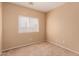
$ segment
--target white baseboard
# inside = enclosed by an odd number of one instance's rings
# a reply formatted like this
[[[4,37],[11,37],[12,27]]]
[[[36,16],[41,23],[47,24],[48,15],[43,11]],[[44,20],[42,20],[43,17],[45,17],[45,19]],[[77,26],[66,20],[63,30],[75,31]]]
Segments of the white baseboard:
[[[45,42],[43,41],[39,41],[37,42],[31,42],[31,43],[18,46],[10,48],[8,48],[1,51],[7,51],[13,49],[22,47],[34,44],[42,42]]]
[[[79,54],[79,52],[66,47],[58,43],[47,41],[48,42],[52,44],[54,44],[60,47],[68,50],[74,53]],[[32,42],[28,44],[18,46],[6,49],[5,49],[1,51],[5,51],[13,49],[22,47],[34,44],[43,42],[45,41],[39,41],[37,42]]]
[[[79,51],[76,51],[72,49],[66,47],[58,43],[48,41],[49,43],[54,44],[60,47],[68,50],[74,53],[79,54]]]

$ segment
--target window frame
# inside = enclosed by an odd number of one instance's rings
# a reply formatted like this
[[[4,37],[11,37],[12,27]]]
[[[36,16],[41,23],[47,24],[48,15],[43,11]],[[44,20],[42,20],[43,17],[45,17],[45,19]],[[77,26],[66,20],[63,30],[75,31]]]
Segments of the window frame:
[[[31,16],[27,16],[21,15],[18,17],[18,24],[19,22],[18,27],[20,27],[18,29],[19,33],[30,33],[35,32],[39,32],[39,18]],[[26,18],[26,21],[28,17],[29,22],[28,20],[29,24],[30,25],[26,25],[25,29],[24,30],[26,31],[20,31],[22,30],[20,24],[21,23],[19,23],[21,19],[19,18],[22,17]],[[34,30],[29,27],[31,27],[30,20],[33,21],[37,20],[36,21],[35,25],[37,22],[36,31],[34,31]],[[34,20],[30,18],[32,18],[37,18]],[[28,32],[27,30],[28,27]],[[27,20],[26,23],[27,24]],[[30,29],[30,30],[29,31],[29,29]],[[30,31],[31,30],[33,31]]]

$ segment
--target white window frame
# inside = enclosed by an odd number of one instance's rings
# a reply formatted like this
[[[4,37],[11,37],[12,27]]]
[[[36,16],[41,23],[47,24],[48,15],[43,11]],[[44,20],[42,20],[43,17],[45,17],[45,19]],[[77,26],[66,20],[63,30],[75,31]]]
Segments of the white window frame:
[[[36,17],[28,16],[24,16],[20,15],[18,21],[19,19],[18,23],[19,21],[18,27],[19,25],[19,33],[32,32],[39,32],[39,19]],[[31,22],[32,22],[32,23],[31,24]],[[34,27],[35,27],[35,28],[34,29]]]

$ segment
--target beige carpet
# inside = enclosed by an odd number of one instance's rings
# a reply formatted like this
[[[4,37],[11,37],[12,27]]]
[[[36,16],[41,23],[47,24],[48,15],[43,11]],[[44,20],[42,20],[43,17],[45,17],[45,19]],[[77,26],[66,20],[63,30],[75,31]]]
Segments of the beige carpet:
[[[43,43],[34,44],[29,46],[24,47],[11,50],[7,51],[2,54],[5,56],[78,56],[78,54],[76,54],[65,49],[59,47],[53,44],[51,44],[47,42],[43,42]]]

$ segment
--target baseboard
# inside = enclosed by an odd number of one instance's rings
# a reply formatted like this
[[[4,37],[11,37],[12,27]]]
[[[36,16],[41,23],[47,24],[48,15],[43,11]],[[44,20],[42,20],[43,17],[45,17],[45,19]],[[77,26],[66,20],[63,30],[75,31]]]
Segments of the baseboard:
[[[70,51],[74,53],[79,54],[79,52],[72,49],[66,47],[58,43],[48,41],[49,43],[54,44],[60,47]]]
[[[39,41],[37,42],[32,42],[28,44],[18,46],[6,49],[2,50],[3,51],[7,51],[13,49],[22,47],[27,46],[34,44],[40,43],[45,41]],[[79,52],[66,47],[61,45],[61,44],[53,42],[47,41],[48,42],[52,44],[54,44],[60,47],[68,50],[74,53],[79,54]]]
[[[2,50],[2,52],[7,51],[13,49],[22,47],[27,46],[38,43],[45,42],[43,41],[40,41],[36,42],[31,42],[31,43],[18,46],[6,49]]]

